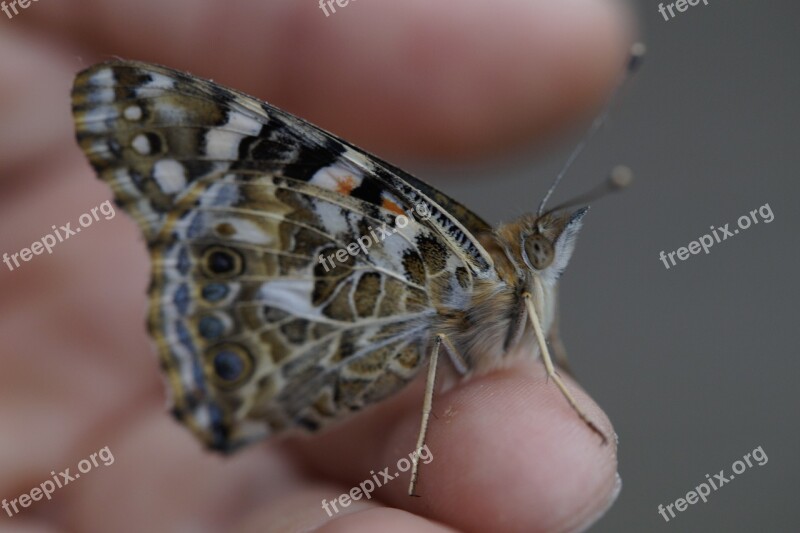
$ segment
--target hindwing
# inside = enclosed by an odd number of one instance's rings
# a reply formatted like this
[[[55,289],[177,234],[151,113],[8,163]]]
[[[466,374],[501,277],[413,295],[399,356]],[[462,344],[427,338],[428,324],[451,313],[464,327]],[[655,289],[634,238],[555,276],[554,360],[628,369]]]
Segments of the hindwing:
[[[482,219],[435,189],[322,130],[259,100],[184,73],[144,63],[117,61],[96,65],[79,74],[72,94],[78,141],[101,178],[112,187],[117,204],[134,217],[146,237],[152,260],[149,325],[170,383],[175,414],[212,448],[228,450],[259,437],[297,426],[310,429],[389,396],[412,379],[426,361],[433,319],[445,309],[465,309],[475,280],[494,276],[491,259],[473,235],[491,229]]]

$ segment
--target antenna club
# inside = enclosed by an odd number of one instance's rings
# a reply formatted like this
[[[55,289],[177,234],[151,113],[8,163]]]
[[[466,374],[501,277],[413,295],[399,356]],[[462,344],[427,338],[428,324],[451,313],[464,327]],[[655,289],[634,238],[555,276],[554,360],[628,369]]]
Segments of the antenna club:
[[[646,52],[646,46],[641,42],[636,42],[631,46],[630,53],[630,57],[628,65],[628,71],[632,73],[636,71],[641,65],[643,61],[644,56]]]
[[[634,176],[632,171],[628,166],[620,165],[613,168],[609,176],[609,184],[615,189],[622,189],[628,187],[632,183]]]
[[[600,114],[592,123],[583,138],[573,150],[559,173],[554,180],[541,201],[537,210],[537,216],[543,216],[548,201],[571,165],[584,148],[587,142],[599,129],[604,123],[615,99],[624,83],[628,78],[631,71],[636,68],[645,52],[645,45],[638,41],[631,48],[631,56],[629,64],[629,71],[622,79],[615,89],[611,97]],[[629,170],[614,178],[613,174],[608,181],[600,186],[597,192],[588,193],[577,199],[594,198],[603,188],[608,192],[625,187],[632,180],[632,174]],[[570,204],[563,204],[561,208]],[[557,210],[552,208],[550,212]]]

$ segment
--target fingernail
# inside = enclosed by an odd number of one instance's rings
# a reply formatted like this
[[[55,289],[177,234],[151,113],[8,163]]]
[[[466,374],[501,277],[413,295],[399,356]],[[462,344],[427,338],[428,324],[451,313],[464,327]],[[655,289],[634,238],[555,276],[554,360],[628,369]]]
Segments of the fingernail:
[[[622,489],[622,481],[618,471],[615,475],[615,480],[609,497],[605,506],[604,506],[598,511],[590,515],[586,521],[574,531],[577,533],[582,533],[586,531],[606,514],[607,512],[613,505],[617,499]]]

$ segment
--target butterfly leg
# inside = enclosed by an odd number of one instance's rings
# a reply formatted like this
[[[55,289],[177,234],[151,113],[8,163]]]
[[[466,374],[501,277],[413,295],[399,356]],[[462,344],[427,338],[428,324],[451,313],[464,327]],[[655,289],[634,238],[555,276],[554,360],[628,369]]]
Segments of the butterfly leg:
[[[433,349],[429,360],[421,423],[416,446],[415,451],[412,457],[412,464],[411,477],[408,492],[409,496],[416,496],[415,491],[419,473],[419,452],[425,444],[425,439],[427,432],[430,415],[432,407],[432,400],[434,389],[438,359],[440,346],[444,343],[450,347],[451,354],[455,353],[452,349],[452,345],[444,334],[437,334],[434,339]]]
[[[554,320],[547,337],[547,341],[552,349],[554,360],[556,365],[569,374],[575,376],[569,364],[565,347],[562,340],[559,329],[559,317],[558,308],[556,307]],[[555,299],[553,300],[556,302],[559,300]]]
[[[539,318],[533,300],[533,296],[526,291],[523,295],[528,312],[539,346],[541,354],[548,376],[557,386],[567,401],[573,409],[592,431],[600,436],[604,445],[608,441],[607,437],[577,404],[569,390],[561,379],[555,368],[551,359]]]

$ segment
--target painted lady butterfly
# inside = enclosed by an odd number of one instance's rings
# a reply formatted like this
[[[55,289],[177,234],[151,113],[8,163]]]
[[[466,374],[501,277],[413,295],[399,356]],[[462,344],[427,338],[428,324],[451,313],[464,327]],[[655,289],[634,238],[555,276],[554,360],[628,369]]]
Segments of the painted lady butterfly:
[[[527,216],[493,229],[484,220],[433,187],[296,117],[249,96],[178,71],[139,62],[113,61],[93,66],[77,75],[72,97],[78,142],[100,177],[112,187],[116,203],[136,220],[146,239],[153,263],[148,323],[171,387],[174,414],[209,447],[227,452],[256,439],[297,426],[311,430],[398,392],[428,364],[428,377],[418,449],[424,444],[439,352],[444,351],[458,372],[465,376],[507,364],[507,355],[520,344],[532,347],[526,355],[542,356],[549,375],[585,423],[605,439],[602,433],[577,406],[553,367],[546,342],[559,347],[555,317],[557,280],[570,259],[586,208],[570,212],[559,209]],[[370,235],[370,247],[354,255],[348,247]],[[377,228],[389,229],[382,240],[375,238]],[[418,475],[414,464],[410,493]]]

